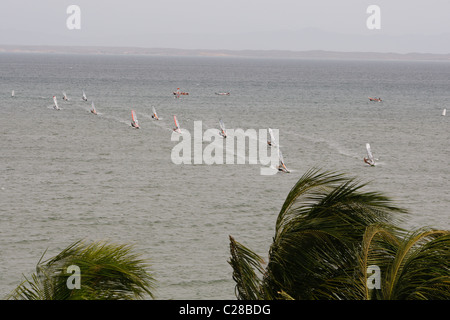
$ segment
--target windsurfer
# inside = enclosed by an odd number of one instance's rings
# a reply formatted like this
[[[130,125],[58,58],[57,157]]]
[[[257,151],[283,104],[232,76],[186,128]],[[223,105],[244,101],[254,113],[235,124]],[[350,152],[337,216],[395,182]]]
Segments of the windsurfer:
[[[364,158],[364,162],[371,166],[374,166],[374,163],[369,159],[365,157]]]

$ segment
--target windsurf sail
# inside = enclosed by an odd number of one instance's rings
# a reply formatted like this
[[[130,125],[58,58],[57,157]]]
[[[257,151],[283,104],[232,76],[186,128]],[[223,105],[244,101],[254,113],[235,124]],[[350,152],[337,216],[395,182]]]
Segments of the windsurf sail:
[[[83,101],[87,101],[87,98],[85,93],[83,90],[82,99]]]
[[[174,115],[174,119],[175,127],[173,130],[178,133],[181,133],[181,129],[178,121],[176,115]]]
[[[53,96],[54,105],[54,109],[59,110],[60,110],[60,109],[57,102],[56,96]]]
[[[96,115],[97,115],[97,112],[95,108],[94,102],[92,102],[92,106],[90,111],[92,111],[90,112]]]
[[[223,120],[219,120],[220,128],[220,135],[224,138],[228,137],[227,136],[225,126]]]
[[[372,166],[376,165],[375,164],[375,160],[372,153],[371,148],[369,143],[366,143],[367,157],[364,158],[364,161],[368,164]]]
[[[271,128],[268,128],[269,136],[268,140],[267,142],[269,146],[276,146],[275,142],[275,138],[273,134],[273,132]]]
[[[152,118],[158,120],[159,120],[159,119],[156,112],[155,107],[152,107],[153,115],[152,113]]]
[[[174,93],[177,99],[178,98],[180,97],[180,88],[177,88],[177,91]]]
[[[15,91],[13,90],[12,89],[11,97],[14,97],[15,95]]]
[[[442,116],[445,116],[446,114],[446,109],[444,108],[442,112]]]
[[[287,168],[284,161],[282,154],[280,149],[278,149],[279,162],[278,169],[279,171],[287,173],[291,173],[290,172]]]
[[[131,126],[137,129],[139,129],[139,125],[136,114],[134,110],[132,110],[131,113],[132,119]]]

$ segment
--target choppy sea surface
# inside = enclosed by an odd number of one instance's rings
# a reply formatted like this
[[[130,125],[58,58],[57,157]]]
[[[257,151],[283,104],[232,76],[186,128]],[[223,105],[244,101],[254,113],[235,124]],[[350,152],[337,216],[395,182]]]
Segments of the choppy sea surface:
[[[158,284],[155,294],[157,299],[235,299],[232,271],[229,265],[229,235],[266,258],[274,232],[275,221],[284,199],[297,180],[312,167],[348,173],[369,184],[368,189],[383,192],[409,211],[402,224],[410,229],[427,226],[449,230],[450,184],[450,117],[441,115],[444,108],[450,109],[450,62],[293,60],[267,59],[35,54],[0,54],[0,298],[4,297],[22,281],[23,275],[30,276],[44,251],[49,259],[76,240],[101,240],[131,244],[148,260]],[[281,149],[290,174],[260,175],[261,164],[174,164],[170,155],[177,142],[172,141],[173,115],[177,115],[181,127],[193,133],[194,121],[202,121],[203,129],[218,128],[220,118],[229,129],[278,129]],[[370,144],[378,165],[369,168],[363,161],[366,142]],[[131,129],[131,109],[136,111],[141,130]],[[190,94],[177,100],[172,93],[178,88]],[[156,108],[161,121],[151,120],[152,106]],[[58,99],[60,111],[53,110],[53,95]],[[382,97],[382,103],[370,102],[368,96]],[[89,112],[93,100],[98,113],[97,117]],[[89,102],[80,100],[84,89]],[[63,90],[70,100],[61,100]],[[231,92],[226,97],[215,92]]]

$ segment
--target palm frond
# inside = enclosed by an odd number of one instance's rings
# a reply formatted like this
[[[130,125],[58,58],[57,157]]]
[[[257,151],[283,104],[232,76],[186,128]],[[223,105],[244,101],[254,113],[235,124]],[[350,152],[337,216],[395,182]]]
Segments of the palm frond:
[[[354,274],[354,284],[352,292],[353,296],[353,299],[362,299],[367,300],[372,299],[373,296],[379,296],[379,292],[375,290],[370,291],[367,284],[367,271],[369,266],[376,266],[383,270],[383,273],[392,262],[397,252],[398,246],[401,240],[400,235],[402,234],[403,230],[396,228],[391,225],[381,224],[374,224],[367,227],[362,240],[361,246],[357,252],[358,264]]]
[[[383,294],[383,299],[450,299],[450,232],[443,230],[436,230],[428,228],[421,228],[410,233],[399,246],[398,253],[392,263],[386,274],[385,283]]]
[[[417,230],[410,234],[396,225],[407,211],[395,205],[391,199],[381,193],[362,190],[368,185],[339,173],[312,169],[302,176],[287,195],[276,221],[273,242],[269,250],[269,260],[258,291],[256,281],[251,282],[253,292],[261,292],[265,299],[450,299],[450,236],[448,231],[425,229]],[[380,271],[380,289],[374,288],[367,283],[369,265]]]
[[[109,300],[126,299],[142,299],[147,295],[153,298],[153,292],[155,282],[153,276],[147,271],[148,265],[139,255],[132,252],[132,247],[128,245],[119,245],[103,242],[95,242],[88,244],[77,241],[66,248],[54,257],[39,263],[36,268],[36,273],[32,277],[32,281],[25,280],[10,296],[11,299],[23,299],[34,298],[40,300],[97,299]],[[67,273],[67,267],[74,265],[80,268],[81,289],[68,289],[67,282],[71,274]]]
[[[350,284],[353,280],[353,276],[356,263],[356,256],[367,227],[375,223],[386,223],[392,220],[399,214],[406,211],[392,204],[389,198],[379,193],[361,191],[366,185],[353,178],[347,178],[342,174],[331,172],[321,172],[316,169],[312,169],[302,176],[288,195],[277,218],[274,240],[269,253],[269,261],[265,284],[274,292],[284,292],[297,299],[341,299],[348,298]]]
[[[235,289],[237,298],[243,300],[257,300],[263,298],[263,294],[261,291],[261,281],[257,274],[257,273],[262,274],[264,270],[262,265],[264,262],[260,256],[238,242],[231,236],[229,236],[231,257],[228,262],[231,266],[233,270],[233,278],[236,283]]]

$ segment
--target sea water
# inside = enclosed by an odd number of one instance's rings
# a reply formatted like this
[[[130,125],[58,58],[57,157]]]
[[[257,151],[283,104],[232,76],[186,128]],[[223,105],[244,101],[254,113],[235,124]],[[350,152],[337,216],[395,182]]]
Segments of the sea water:
[[[235,299],[232,270],[229,264],[229,235],[266,258],[273,237],[276,218],[288,193],[298,179],[312,167],[341,172],[369,183],[367,190],[379,191],[391,197],[397,205],[410,211],[400,224],[411,229],[427,226],[449,230],[450,180],[449,117],[441,116],[442,110],[449,107],[450,62],[306,60],[194,57],[32,54],[0,54],[0,296],[4,297],[23,280],[23,275],[29,277],[46,249],[45,258],[50,258],[77,240],[105,240],[115,243],[130,244],[149,262],[158,286],[155,292],[156,299]],[[173,115],[177,115],[181,127],[193,133],[194,121],[202,121],[203,129],[218,128],[220,118],[229,129],[278,129],[281,149],[290,174],[260,175],[260,164],[174,164],[170,153],[177,143],[172,141]],[[369,168],[363,161],[366,143],[370,143],[377,165]],[[131,110],[135,110],[141,127],[138,131],[131,128]],[[172,93],[178,88],[190,94],[177,100]],[[156,108],[160,121],[151,120],[152,106]],[[53,95],[58,99],[60,111],[53,110]],[[93,100],[98,113],[97,117],[89,112]],[[382,97],[383,102],[369,102],[369,97]],[[62,91],[68,95],[69,101],[62,101]],[[80,100],[84,90],[89,102]],[[226,97],[215,92],[231,92]]]

